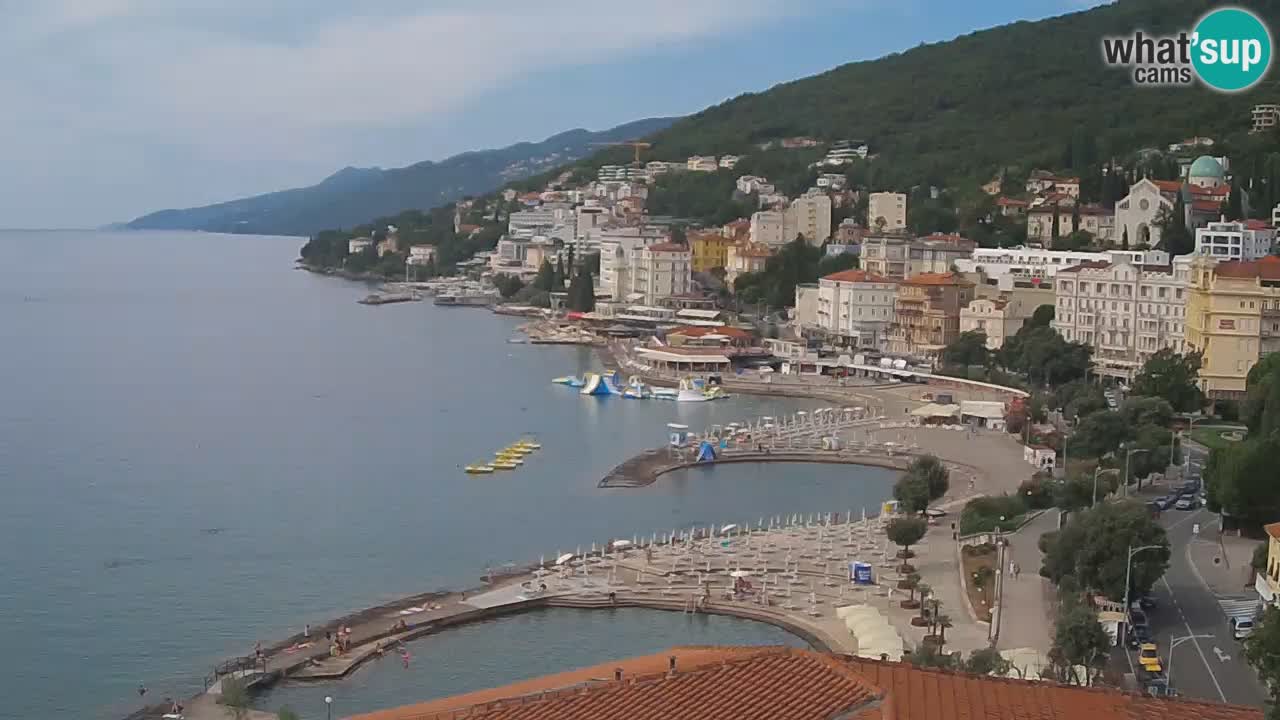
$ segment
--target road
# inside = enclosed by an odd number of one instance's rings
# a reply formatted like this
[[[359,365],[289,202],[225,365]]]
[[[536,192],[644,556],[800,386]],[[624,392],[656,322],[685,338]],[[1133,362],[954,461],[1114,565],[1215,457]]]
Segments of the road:
[[[1191,542],[1211,542],[1217,535],[1217,516],[1201,507],[1195,511],[1165,511],[1159,521],[1167,530],[1172,550],[1169,569],[1153,591],[1159,606],[1149,613],[1150,621],[1167,672],[1172,669],[1170,683],[1181,696],[1206,700],[1261,707],[1264,701],[1265,693],[1254,671],[1245,661],[1240,643],[1232,638],[1226,619],[1213,594],[1196,573],[1187,550]],[[1136,664],[1136,654],[1124,652],[1118,648],[1112,661],[1130,673],[1130,662]],[[1203,466],[1208,456],[1202,451],[1193,448],[1191,462]],[[1169,650],[1174,639],[1193,635],[1206,636],[1180,642],[1176,648]],[[1192,532],[1198,523],[1202,540]]]

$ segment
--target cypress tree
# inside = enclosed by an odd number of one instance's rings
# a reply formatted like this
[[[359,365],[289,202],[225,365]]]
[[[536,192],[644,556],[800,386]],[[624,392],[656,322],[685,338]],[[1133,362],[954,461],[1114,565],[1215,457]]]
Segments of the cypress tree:
[[[1052,208],[1051,229],[1051,247],[1059,241],[1060,233],[1059,206],[1055,203]]]

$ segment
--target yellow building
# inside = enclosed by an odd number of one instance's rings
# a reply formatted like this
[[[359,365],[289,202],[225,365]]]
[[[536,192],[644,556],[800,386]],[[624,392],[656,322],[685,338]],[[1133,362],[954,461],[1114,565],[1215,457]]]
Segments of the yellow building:
[[[1264,572],[1257,575],[1255,581],[1255,589],[1263,600],[1268,603],[1280,605],[1280,523],[1273,523],[1263,527],[1266,531],[1268,546],[1267,566]]]
[[[1187,349],[1202,353],[1202,366],[1199,374],[1201,388],[1210,399],[1238,399],[1244,396],[1248,372],[1262,356],[1280,349],[1280,257],[1269,256],[1257,261],[1245,262],[1237,261],[1217,263],[1208,258],[1196,258],[1192,263],[1185,328]]]
[[[708,231],[688,234],[688,239],[692,254],[692,272],[708,272],[717,267],[728,268],[728,249],[734,243],[732,239],[718,232]]]

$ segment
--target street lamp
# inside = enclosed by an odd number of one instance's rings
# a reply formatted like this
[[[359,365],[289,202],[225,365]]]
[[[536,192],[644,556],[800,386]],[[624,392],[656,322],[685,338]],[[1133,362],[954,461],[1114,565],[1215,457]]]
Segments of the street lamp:
[[[1118,473],[1119,469],[1113,468],[1104,470],[1101,466],[1095,467],[1093,482],[1093,494],[1091,506],[1096,505],[1097,499],[1097,495],[1098,481],[1100,474],[1104,472],[1109,473]]]
[[[1121,639],[1122,644],[1127,639],[1127,635],[1130,618],[1130,598],[1131,572],[1132,560],[1135,555],[1146,550],[1161,549],[1165,546],[1157,545],[1147,545],[1134,548],[1130,544],[1126,562],[1126,571],[1124,595],[1124,606],[1123,611],[1125,615],[1124,631],[1122,632]]]
[[[1176,637],[1171,639],[1169,649],[1169,664],[1167,676],[1168,687],[1173,688],[1173,675],[1174,655],[1173,651],[1178,645],[1187,640],[1204,639],[1211,639],[1215,636],[1211,634],[1191,634],[1186,636]]]
[[[1126,456],[1124,480],[1123,486],[1125,495],[1127,496],[1127,487],[1130,476],[1130,462],[1131,458],[1134,454],[1145,453],[1149,450],[1142,448],[1135,448],[1127,451]]]
[[[328,720],[332,720],[332,710],[333,696],[325,696],[324,701],[326,705],[327,715]]]

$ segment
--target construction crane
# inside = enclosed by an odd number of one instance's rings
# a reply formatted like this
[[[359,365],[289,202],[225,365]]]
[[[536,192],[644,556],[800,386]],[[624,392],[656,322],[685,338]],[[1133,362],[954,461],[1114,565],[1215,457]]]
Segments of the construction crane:
[[[648,149],[652,147],[652,143],[639,141],[622,141],[620,142],[602,142],[590,143],[594,146],[631,146],[634,150],[634,164],[641,164],[641,153],[642,149]]]

